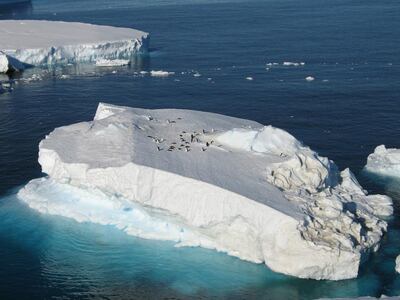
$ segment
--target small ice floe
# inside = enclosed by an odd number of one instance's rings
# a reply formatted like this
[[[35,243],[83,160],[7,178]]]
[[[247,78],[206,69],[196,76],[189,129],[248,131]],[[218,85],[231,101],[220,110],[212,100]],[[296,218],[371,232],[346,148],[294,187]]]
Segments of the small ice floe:
[[[283,62],[283,64],[281,65],[286,66],[303,66],[306,64],[303,62]]]
[[[201,77],[202,75],[198,72],[197,72],[192,75],[195,77]]]
[[[388,148],[387,149],[385,145],[381,145],[376,147],[373,153],[368,156],[367,163],[365,167],[366,170],[372,173],[378,174],[378,175],[391,177],[396,178],[400,178],[400,149],[396,148]]]
[[[154,77],[167,77],[171,75],[174,75],[175,73],[176,72],[161,71],[163,70],[153,71],[154,70],[150,71],[150,75]]]
[[[246,77],[246,80],[252,81],[253,79],[253,77]]]
[[[21,81],[28,82],[35,81],[39,81],[43,79],[44,78],[40,75],[38,74],[34,74],[30,76],[31,77],[21,79]]]
[[[110,59],[98,59],[96,62],[96,66],[103,67],[108,67],[123,66],[128,65],[130,64],[130,60],[122,59],[108,60]]]
[[[269,62],[271,63],[267,63],[266,66],[275,66],[279,65],[279,63],[273,62]]]
[[[308,76],[304,79],[309,82],[310,82],[315,80],[316,79],[312,76]]]

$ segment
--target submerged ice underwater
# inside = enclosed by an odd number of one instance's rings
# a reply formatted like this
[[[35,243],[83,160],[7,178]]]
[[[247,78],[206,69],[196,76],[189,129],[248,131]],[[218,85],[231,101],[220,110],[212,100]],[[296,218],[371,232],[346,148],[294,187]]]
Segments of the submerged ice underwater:
[[[399,86],[395,84],[400,74],[396,43],[399,38],[399,4],[393,0],[386,3],[335,1],[328,5],[315,1],[234,1],[228,2],[199,1],[189,4],[178,1],[154,2],[150,8],[139,1],[121,1],[113,3],[86,1],[87,6],[80,8],[68,1],[38,1],[31,2],[33,9],[17,12],[12,18],[44,19],[82,22],[140,29],[151,33],[150,56],[127,67],[113,67],[107,70],[88,66],[68,66],[47,70],[31,69],[22,74],[12,92],[0,94],[0,190],[2,194],[0,205],[0,298],[47,298],[56,297],[79,298],[101,297],[108,298],[195,298],[312,299],[324,297],[400,295],[400,281],[393,267],[400,248],[398,213],[399,181],[393,178],[377,177],[361,171],[377,145],[385,144],[387,148],[399,147]],[[132,107],[157,108],[180,108],[213,112],[247,119],[285,129],[321,155],[334,160],[342,171],[349,166],[369,194],[386,194],[393,198],[394,216],[384,218],[388,223],[388,232],[383,236],[380,249],[361,266],[358,278],[339,281],[322,281],[299,279],[273,272],[265,266],[246,262],[225,254],[201,248],[175,248],[174,242],[146,240],[127,235],[121,230],[88,222],[78,223],[68,218],[36,213],[17,199],[16,194],[29,180],[42,176],[37,161],[38,143],[55,128],[91,119],[100,101]],[[64,213],[70,204],[79,204],[82,210],[98,202],[102,210],[90,213],[116,212],[113,216],[119,222],[120,213],[143,220],[141,231],[154,231],[153,214],[122,202],[117,207],[100,193],[94,195],[50,183],[41,186],[40,196],[65,206],[60,208]],[[152,77],[150,71],[164,70],[172,74],[167,77]],[[7,13],[0,12],[0,17],[11,18]],[[161,220],[157,228],[165,228]]]

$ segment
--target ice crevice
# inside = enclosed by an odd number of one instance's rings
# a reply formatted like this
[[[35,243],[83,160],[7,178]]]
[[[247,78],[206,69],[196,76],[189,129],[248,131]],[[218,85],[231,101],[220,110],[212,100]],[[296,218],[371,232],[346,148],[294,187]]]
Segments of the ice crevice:
[[[73,218],[78,220],[114,225],[130,234],[142,237],[175,241],[177,246],[198,246],[218,250],[248,261],[265,264],[275,271],[303,278],[336,280],[356,277],[360,263],[366,258],[369,252],[378,250],[380,240],[388,224],[381,218],[392,213],[392,199],[383,195],[368,195],[348,168],[340,172],[334,162],[319,155],[287,132],[272,126],[264,126],[256,122],[211,113],[173,109],[151,110],[124,107],[100,103],[93,120],[57,128],[39,144],[39,162],[48,177],[31,181],[19,193],[20,199],[39,211]],[[98,202],[114,207],[135,207],[127,211],[121,209],[107,213]],[[62,199],[57,195],[66,190],[69,196]],[[103,194],[98,201],[94,195]],[[69,197],[77,200],[68,203]],[[95,199],[86,203],[89,198]]]

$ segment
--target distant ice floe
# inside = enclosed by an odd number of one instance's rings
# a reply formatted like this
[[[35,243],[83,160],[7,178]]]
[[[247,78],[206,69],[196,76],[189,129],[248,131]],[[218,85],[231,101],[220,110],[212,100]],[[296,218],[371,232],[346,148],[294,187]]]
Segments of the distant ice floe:
[[[246,76],[246,80],[252,81],[253,79],[253,77],[249,77],[251,76],[247,77]]]
[[[267,68],[268,67],[279,66],[281,65],[282,66],[295,66],[293,67],[304,66],[305,64],[305,62],[295,62],[285,61],[281,63],[275,62],[266,63]]]
[[[94,62],[104,60],[116,61],[119,60],[129,60],[133,55],[148,52],[148,33],[132,29],[72,22],[45,21],[35,20],[0,20],[0,39],[2,42],[0,46],[0,72],[15,71],[22,70],[28,67],[59,64],[65,65],[80,62]]]
[[[400,149],[392,148],[386,148],[385,145],[381,145],[376,147],[373,153],[368,156],[367,163],[365,169],[370,172],[385,176],[395,177],[400,179]]]
[[[149,110],[116,106],[100,103],[93,120],[55,129],[39,144],[39,162],[49,177],[31,181],[18,194],[20,199],[41,212],[70,217],[80,222],[86,221],[114,225],[130,234],[142,237],[175,241],[177,246],[198,246],[217,250],[254,263],[264,263],[275,271],[303,278],[326,279],[336,280],[356,277],[361,263],[372,252],[377,250],[387,225],[380,215],[390,214],[392,205],[389,197],[381,195],[367,195],[348,168],[341,172],[333,162],[308,148],[286,131],[254,122],[211,113],[175,109]]]
[[[315,80],[316,79],[312,76],[308,76],[304,79],[309,82],[310,82]]]
[[[157,71],[150,71],[150,75],[154,77],[167,77],[171,75],[174,75],[175,73],[176,72],[171,72],[159,70]]]
[[[283,64],[281,65],[286,66],[303,66],[306,64],[303,62],[283,62]]]

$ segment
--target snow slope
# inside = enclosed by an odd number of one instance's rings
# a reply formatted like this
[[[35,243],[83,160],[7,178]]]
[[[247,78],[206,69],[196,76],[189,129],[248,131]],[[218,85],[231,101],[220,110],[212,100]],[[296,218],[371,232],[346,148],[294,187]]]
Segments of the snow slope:
[[[368,156],[367,163],[365,167],[366,170],[375,173],[386,176],[396,177],[400,177],[400,149],[391,148],[387,149],[384,145],[379,145],[381,146],[376,147],[373,153]]]
[[[53,64],[58,64],[82,62],[94,62],[101,59],[113,60],[118,59],[128,59],[134,54],[147,51],[148,43],[148,34],[144,32],[128,28],[122,28],[71,22],[45,21],[30,20],[0,20],[0,51],[7,55],[9,68],[19,69],[21,66],[33,66]],[[0,72],[4,72],[4,58],[0,52]],[[14,66],[14,61],[19,62],[19,66]]]
[[[273,270],[298,277],[335,280],[356,277],[360,263],[368,252],[377,250],[382,236],[386,229],[386,224],[377,214],[389,215],[392,209],[390,197],[378,195],[367,196],[349,169],[339,172],[333,162],[318,155],[285,131],[251,121],[204,112],[170,109],[150,110],[122,107],[100,103],[93,121],[57,128],[39,144],[39,162],[48,178],[33,180],[19,192],[19,197],[31,207],[42,212],[70,217],[80,221],[87,221],[114,225],[130,234],[147,238],[174,240],[180,246],[198,246],[215,249],[254,263],[264,263]]]

